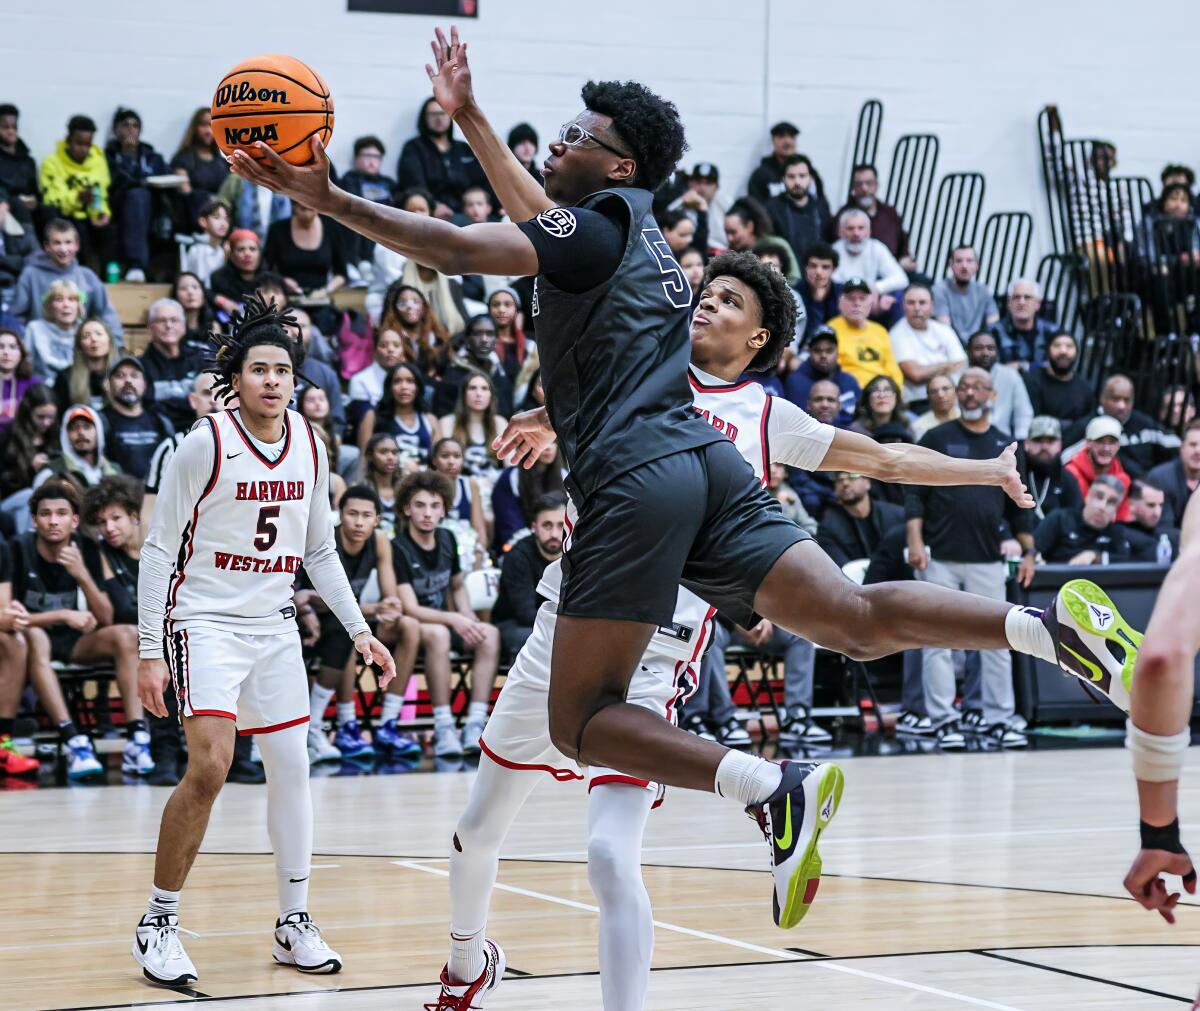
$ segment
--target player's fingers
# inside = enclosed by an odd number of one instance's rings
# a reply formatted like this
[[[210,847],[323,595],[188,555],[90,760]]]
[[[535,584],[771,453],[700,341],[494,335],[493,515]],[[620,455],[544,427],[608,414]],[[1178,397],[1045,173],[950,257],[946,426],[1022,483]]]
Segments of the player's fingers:
[[[439,63],[444,63],[446,59],[448,48],[448,42],[443,32],[440,27],[435,27],[435,34],[439,59]]]
[[[451,25],[451,46],[457,48],[460,44],[460,40],[456,25]]]
[[[266,175],[275,172],[282,172],[292,168],[278,153],[263,141],[255,141],[255,147],[263,156],[258,166]],[[316,141],[316,136],[311,139]]]
[[[1182,877],[1183,886],[1189,894],[1195,894],[1197,889],[1197,873],[1194,867],[1189,864],[1189,869]]]

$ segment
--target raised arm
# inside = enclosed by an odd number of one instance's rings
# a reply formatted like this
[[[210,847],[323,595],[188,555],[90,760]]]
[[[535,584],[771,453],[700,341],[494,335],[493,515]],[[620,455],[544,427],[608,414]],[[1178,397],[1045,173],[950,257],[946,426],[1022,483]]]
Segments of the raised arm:
[[[301,167],[289,164],[261,141],[255,144],[263,160],[257,161],[243,150],[235,150],[230,160],[232,170],[245,180],[280,193],[309,206],[374,241],[444,274],[495,274],[513,276],[529,276],[538,273],[538,256],[531,242],[514,223],[485,223],[459,227],[439,219],[388,207],[353,195],[333,185],[329,175],[330,163],[318,138],[311,138],[312,160]]]
[[[556,205],[496,133],[475,101],[466,43],[460,41],[456,27],[452,27],[449,42],[439,27],[432,44],[434,64],[426,66],[436,100],[460,129],[476,156],[510,220],[526,220]]]

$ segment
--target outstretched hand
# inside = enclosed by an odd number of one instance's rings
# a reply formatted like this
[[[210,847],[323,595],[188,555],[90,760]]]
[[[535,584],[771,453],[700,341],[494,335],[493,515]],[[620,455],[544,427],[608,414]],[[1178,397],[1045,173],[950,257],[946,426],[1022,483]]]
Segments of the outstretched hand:
[[[515,466],[520,465],[527,469],[533,466],[542,452],[555,441],[555,435],[544,406],[536,409],[515,414],[509,421],[503,433],[493,441],[492,447],[499,459],[504,463]]]
[[[452,118],[462,109],[474,105],[475,101],[467,53],[467,43],[460,41],[456,27],[452,26],[449,43],[440,28],[435,29],[435,40],[430,42],[435,64],[426,64],[425,68],[431,82],[434,97],[443,110]]]
[[[294,165],[286,161],[265,143],[258,141],[254,146],[263,157],[258,161],[242,149],[236,149],[229,158],[231,169],[235,174],[253,184],[265,187],[322,213],[328,212],[333,202],[335,190],[330,181],[330,162],[319,139],[315,135],[308,140],[313,158],[305,165]]]
[[[1190,894],[1196,894],[1197,876],[1187,851],[1176,853],[1163,850],[1141,849],[1123,882],[1129,894],[1146,909],[1158,912],[1167,923],[1173,924],[1175,920],[1174,909],[1181,897],[1179,892],[1169,892],[1161,874],[1180,875],[1185,890]]]
[[[1016,449],[1017,444],[1015,442],[1008,445],[997,459],[1003,469],[1000,485],[1013,501],[1022,508],[1033,508],[1036,503],[1026,487],[1017,464]]]

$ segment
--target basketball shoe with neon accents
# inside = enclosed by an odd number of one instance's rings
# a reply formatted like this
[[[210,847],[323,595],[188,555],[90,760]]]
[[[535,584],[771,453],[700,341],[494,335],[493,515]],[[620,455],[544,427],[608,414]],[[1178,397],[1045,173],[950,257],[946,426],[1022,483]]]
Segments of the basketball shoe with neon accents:
[[[1054,642],[1059,665],[1065,671],[1101,692],[1127,714],[1131,706],[1130,691],[1134,668],[1143,636],[1123,619],[1114,603],[1098,585],[1086,579],[1072,579],[1060,588],[1053,602],[1043,613],[1042,620]]]
[[[485,938],[484,947],[485,965],[478,978],[471,983],[461,984],[452,982],[446,965],[440,975],[441,989],[437,1000],[424,1005],[424,1011],[472,1011],[483,1007],[485,999],[495,992],[502,981],[506,966],[506,959],[502,948],[493,939]]]
[[[844,787],[844,774],[834,763],[804,763],[785,761],[781,763],[782,780],[776,792],[762,804],[748,807],[747,811],[759,824],[770,848],[774,882],[773,909],[775,923],[782,928],[793,928],[805,916],[815,897],[819,884],[822,866],[817,844],[821,834],[837,813]]]

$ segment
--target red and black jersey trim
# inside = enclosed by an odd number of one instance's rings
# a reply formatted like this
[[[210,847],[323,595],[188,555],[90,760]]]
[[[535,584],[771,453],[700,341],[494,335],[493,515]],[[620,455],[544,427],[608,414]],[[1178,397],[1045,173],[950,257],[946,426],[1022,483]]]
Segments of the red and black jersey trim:
[[[315,490],[319,477],[319,463],[318,452],[316,448],[316,437],[310,421],[301,414],[301,417],[304,423],[310,444],[314,470],[313,487]]]
[[[284,411],[284,447],[277,459],[273,461],[269,460],[258,448],[240,423],[235,412],[231,409],[227,409],[225,413],[229,418],[236,431],[252,454],[269,469],[276,469],[286,458],[292,443],[292,435],[290,417],[290,411]]]
[[[703,392],[721,394],[739,391],[757,382],[757,380],[750,379],[734,384],[707,385],[699,381],[690,369],[688,374],[689,382],[693,389]]]
[[[214,444],[214,460],[209,480],[194,506],[192,518],[184,527],[176,560],[176,569],[172,576],[172,582],[168,589],[168,598],[165,616],[168,620],[177,601],[179,589],[185,578],[185,569],[193,553],[196,527],[198,523],[200,506],[203,501],[215,488],[220,472],[222,454],[219,430],[216,420],[213,416],[207,416],[204,420],[208,421]]]
[[[772,408],[773,397],[769,394],[765,399],[760,425],[760,442],[763,464],[762,483],[764,487],[769,484],[770,476],[770,470],[772,459],[769,444],[769,420]]]

